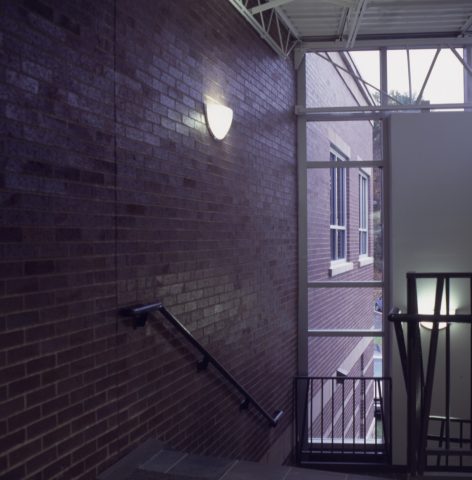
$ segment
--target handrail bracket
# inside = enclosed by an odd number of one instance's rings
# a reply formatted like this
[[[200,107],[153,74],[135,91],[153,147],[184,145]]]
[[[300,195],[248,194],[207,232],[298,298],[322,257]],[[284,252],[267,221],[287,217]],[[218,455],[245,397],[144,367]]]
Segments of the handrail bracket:
[[[240,404],[240,410],[247,410],[251,404],[266,418],[272,427],[275,427],[283,414],[282,410],[276,411],[275,415],[271,416],[234,378],[193,336],[187,328],[179,322],[177,318],[169,312],[161,302],[157,302],[145,305],[136,305],[121,309],[120,314],[125,317],[132,317],[134,329],[144,327],[146,324],[149,314],[157,311],[185,337],[202,355],[201,360],[197,361],[197,371],[202,371],[207,369],[210,362],[216,370],[237,389],[244,399]]]
[[[201,360],[197,362],[197,371],[202,371],[207,369],[209,363],[209,359],[208,356],[205,355]]]

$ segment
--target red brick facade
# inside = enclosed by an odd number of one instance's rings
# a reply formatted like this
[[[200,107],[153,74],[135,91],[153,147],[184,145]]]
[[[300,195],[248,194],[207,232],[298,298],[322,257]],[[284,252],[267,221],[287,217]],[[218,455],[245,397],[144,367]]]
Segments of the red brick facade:
[[[90,479],[147,437],[154,436],[179,449],[258,460],[291,423],[292,378],[296,373],[297,264],[296,235],[295,88],[293,63],[278,58],[226,1],[125,0],[90,2],[47,0],[6,0],[0,4],[0,113],[1,147],[0,382],[0,476],[5,479]],[[136,332],[117,315],[119,307],[159,299],[214,353],[269,411],[282,408],[286,413],[277,429],[272,429],[253,411],[239,413],[237,396],[211,368],[205,373],[195,373],[196,354],[160,318]],[[234,108],[233,127],[224,142],[213,141],[205,127],[203,101],[207,95]]]
[[[308,282],[345,281],[367,281],[377,279],[373,259],[379,252],[374,252],[373,217],[373,195],[374,173],[373,169],[346,168],[346,243],[345,262],[339,262],[346,269],[336,270],[332,261],[330,230],[330,190],[332,186],[329,168],[307,170],[308,256]],[[375,322],[374,303],[381,293],[379,288],[310,288],[308,292],[308,329],[368,329],[373,327]],[[355,337],[311,337],[308,341],[308,375],[331,377],[336,375],[338,371],[350,376],[372,376],[374,372],[374,343],[372,339]],[[311,162],[330,161],[331,151],[345,160],[373,160],[373,125],[368,121],[309,122],[307,128],[307,160]],[[352,79],[340,74],[331,64],[314,54],[308,54],[307,59],[307,107],[341,106],[365,104],[358,88]],[[369,183],[369,214],[367,255],[361,256],[359,241],[359,177],[360,173],[367,175]],[[340,385],[336,385],[332,393],[329,381],[325,386],[325,418],[330,418],[331,396],[336,399],[335,415],[340,409]],[[373,383],[368,391],[367,419],[371,425],[373,417]],[[321,436],[320,418],[315,415],[312,435],[317,438]],[[335,436],[340,438],[343,434],[339,418],[334,426]],[[325,435],[331,435],[331,424],[325,421],[323,430]],[[332,54],[332,60],[343,66],[342,57]],[[361,422],[357,422],[356,435],[363,435]],[[344,435],[352,438],[352,430],[345,426]],[[358,383],[356,390],[357,399],[361,398],[361,387]],[[352,412],[352,400],[345,405],[347,412]],[[320,394],[318,386],[315,397]],[[361,416],[362,409],[355,414]],[[313,403],[320,404],[319,398]]]

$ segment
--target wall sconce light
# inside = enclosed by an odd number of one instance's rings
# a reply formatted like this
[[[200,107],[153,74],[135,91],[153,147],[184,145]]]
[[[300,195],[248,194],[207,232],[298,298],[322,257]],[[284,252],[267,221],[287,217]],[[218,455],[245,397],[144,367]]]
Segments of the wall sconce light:
[[[420,322],[421,326],[429,330],[432,330],[434,325],[433,322]],[[438,327],[439,330],[441,330],[447,327],[447,322],[439,322]]]
[[[231,126],[233,117],[233,111],[231,108],[215,103],[205,103],[205,111],[207,124],[210,132],[214,137],[215,139],[220,140],[224,139],[228,132]]]
[[[418,301],[419,313],[422,314],[432,315],[434,312],[435,292],[432,288],[428,289],[426,287],[423,292],[419,292]],[[445,302],[446,304],[444,296],[441,301],[441,305],[440,314],[444,316],[447,312]],[[433,330],[434,322],[420,322],[421,326],[429,330]],[[446,322],[438,322],[438,329],[441,330],[447,327],[448,323]]]

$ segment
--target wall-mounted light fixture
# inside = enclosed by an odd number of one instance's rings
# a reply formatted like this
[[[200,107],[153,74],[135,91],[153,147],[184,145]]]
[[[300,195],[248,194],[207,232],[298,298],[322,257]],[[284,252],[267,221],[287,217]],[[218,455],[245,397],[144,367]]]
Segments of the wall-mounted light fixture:
[[[434,325],[433,322],[420,322],[420,325],[425,328],[429,330],[432,330]],[[439,330],[441,330],[447,327],[447,322],[439,322],[438,327]]]
[[[424,286],[419,283],[417,284],[418,292],[418,308],[419,314],[432,315],[434,314],[434,310],[436,282],[426,283],[426,280]],[[448,310],[446,307],[446,299],[444,293],[441,303],[440,315],[445,315]],[[433,330],[434,323],[424,321],[419,324],[429,330]],[[448,323],[446,322],[439,322],[438,329],[441,330],[447,327]]]
[[[207,102],[209,103],[205,103],[205,112],[208,128],[215,139],[220,140],[224,139],[228,132],[231,126],[233,117],[233,110],[230,108],[220,104]]]

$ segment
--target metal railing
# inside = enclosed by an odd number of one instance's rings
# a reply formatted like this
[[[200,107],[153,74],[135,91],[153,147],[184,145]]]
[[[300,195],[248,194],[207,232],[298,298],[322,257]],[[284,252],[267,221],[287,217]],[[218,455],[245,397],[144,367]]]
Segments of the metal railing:
[[[240,410],[248,409],[251,404],[260,414],[267,419],[271,427],[275,427],[278,423],[284,412],[281,410],[277,410],[272,417],[248,392],[208,351],[200,344],[186,327],[170,312],[166,309],[162,303],[159,302],[151,304],[127,307],[121,310],[120,315],[127,317],[133,317],[134,321],[134,328],[144,327],[149,315],[157,311],[177,330],[182,334],[193,347],[199,351],[202,356],[201,360],[197,362],[197,371],[207,370],[208,365],[212,364],[217,371],[242,395],[243,399],[240,405]]]
[[[407,464],[410,475],[423,474],[425,470],[472,471],[472,402],[472,360],[463,342],[469,341],[468,351],[472,348],[472,313],[454,312],[452,298],[470,312],[472,301],[472,272],[440,273],[425,272],[427,273],[408,272],[407,277],[407,313],[402,313],[397,309],[392,310],[388,317],[393,323],[397,340],[407,395]],[[432,314],[419,313],[420,294],[424,294],[427,287],[431,288],[432,297],[434,301]],[[451,326],[456,324],[468,324],[469,328],[462,327],[456,331],[456,339],[461,338],[456,349],[452,343]],[[451,365],[465,365],[464,354],[469,357],[469,368],[456,374]],[[461,388],[453,387],[453,372],[460,380]],[[464,414],[465,418],[453,417],[451,413],[453,408]],[[422,332],[419,325],[423,323],[429,323],[430,329]],[[444,332],[440,334],[440,323],[445,325]],[[432,415],[433,409],[445,415]],[[460,409],[459,397],[465,408]],[[432,282],[431,286],[424,282]]]
[[[296,445],[297,460],[298,464],[322,462],[363,462],[390,463],[391,455],[391,430],[390,426],[391,396],[391,379],[382,377],[295,377],[296,415]]]

